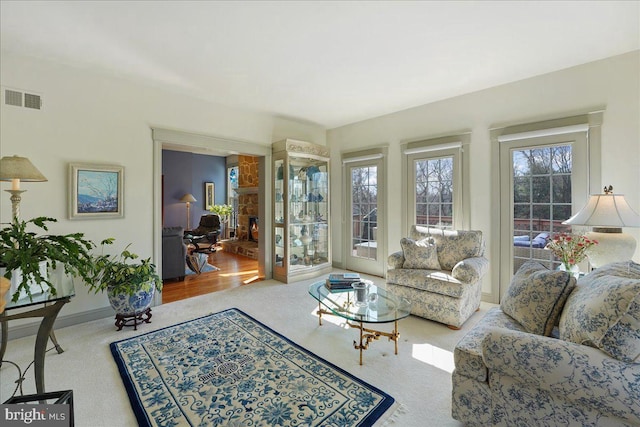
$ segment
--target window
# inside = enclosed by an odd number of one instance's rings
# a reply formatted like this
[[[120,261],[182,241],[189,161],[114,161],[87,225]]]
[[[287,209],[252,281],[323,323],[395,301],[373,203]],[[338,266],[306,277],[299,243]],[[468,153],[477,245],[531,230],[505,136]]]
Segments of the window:
[[[406,144],[403,149],[407,171],[406,176],[407,198],[407,230],[412,224],[422,225],[444,229],[468,228],[468,200],[467,190],[468,186],[465,182],[468,178],[468,163],[464,157],[464,147],[469,141],[469,134],[446,137],[433,139]]]
[[[492,262],[492,280],[488,284],[492,288],[483,290],[486,299],[497,303],[506,290],[515,271],[526,261],[531,259],[540,261],[550,268],[555,268],[559,263],[545,247],[554,234],[564,231],[580,231],[561,224],[583,206],[591,192],[598,192],[600,187],[600,158],[602,111],[582,115],[493,129],[491,134],[495,164],[499,166],[492,169],[492,186],[498,190],[492,196],[493,205],[500,207],[492,217],[492,234],[490,258]]]
[[[377,195],[378,191],[377,178],[378,166],[374,164],[365,166],[355,166],[351,168],[351,188],[352,192],[351,197],[353,256],[368,258],[375,260],[377,256],[376,246],[371,243],[376,241],[377,233],[377,210],[378,202]]]
[[[442,158],[418,159],[414,161],[415,181],[415,224],[447,229],[453,229],[453,174],[454,156],[447,156]]]
[[[512,200],[513,224],[513,273],[526,261],[530,259],[538,260],[550,268],[557,266],[551,253],[544,249],[548,241],[554,234],[565,231],[570,232],[572,228],[561,223],[572,215],[572,193],[573,152],[571,144],[561,144],[544,147],[511,149],[513,190]]]
[[[232,206],[233,210],[231,216],[229,220],[229,229],[227,235],[224,237],[228,238],[235,237],[235,231],[237,229],[238,215],[238,196],[235,190],[238,188],[238,166],[227,167],[227,204]],[[231,233],[234,233],[232,236]]]
[[[380,147],[354,152],[342,153],[343,176],[348,178],[344,180],[344,188],[346,212],[351,213],[344,219],[347,227],[343,236],[343,245],[345,256],[345,268],[351,270],[380,276],[384,276],[386,264],[386,238],[384,208],[385,175],[387,147]]]

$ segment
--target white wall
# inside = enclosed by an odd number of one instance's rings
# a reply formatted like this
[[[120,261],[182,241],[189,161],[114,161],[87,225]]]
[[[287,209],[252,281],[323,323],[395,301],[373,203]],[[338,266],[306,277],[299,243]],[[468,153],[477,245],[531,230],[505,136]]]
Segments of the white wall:
[[[268,115],[236,110],[190,98],[155,87],[142,86],[117,77],[55,63],[2,53],[0,83],[4,87],[30,91],[43,95],[44,108],[40,111],[3,105],[0,109],[0,155],[19,155],[28,157],[49,180],[44,183],[25,183],[21,186],[26,189],[21,206],[21,219],[50,215],[59,220],[51,229],[52,233],[82,232],[90,239],[97,242],[106,237],[115,237],[117,250],[132,241],[132,250],[143,257],[153,256],[153,192],[153,169],[151,127],[182,130],[199,134],[216,136],[263,145],[285,138],[293,138],[326,144],[326,133],[324,128]],[[67,219],[68,167],[69,162],[120,164],[125,167],[125,219],[71,221]],[[84,287],[76,286],[76,297],[63,309],[62,316],[109,306],[106,295],[90,295]],[[0,222],[9,222],[11,217],[9,194],[2,192],[0,196]],[[9,188],[9,183],[2,183],[3,190]]]
[[[403,213],[401,204],[400,143],[409,140],[451,134],[464,130],[472,130],[469,153],[471,160],[471,200],[469,213],[471,229],[481,229],[487,238],[489,255],[496,236],[491,228],[491,217],[499,211],[491,202],[491,168],[498,166],[492,164],[489,129],[501,126],[569,116],[605,108],[602,132],[602,184],[612,184],[617,192],[624,193],[632,208],[640,212],[640,52],[635,52],[445,100],[330,130],[327,137],[332,159],[332,200],[342,200],[340,152],[346,149],[362,148],[389,143],[388,187],[386,205],[386,218],[399,219]],[[400,249],[399,240],[405,233],[399,220],[389,220],[386,232],[390,253]],[[340,242],[343,231],[340,221],[333,221],[333,262],[340,262],[343,258]],[[494,299],[497,288],[497,260],[491,259],[493,267],[482,287],[489,299]],[[332,207],[332,218],[340,218],[342,206],[335,202]],[[624,229],[640,241],[639,229]],[[640,247],[635,252],[634,260],[640,262]]]
[[[623,192],[634,209],[640,212],[640,53],[634,52],[562,71],[418,107],[325,132],[321,127],[256,113],[234,110],[153,87],[147,87],[85,69],[2,53],[0,64],[0,84],[5,87],[32,91],[43,95],[44,109],[37,111],[2,105],[0,109],[0,156],[18,154],[28,157],[50,181],[43,183],[26,183],[21,210],[23,219],[43,215],[59,219],[50,231],[57,233],[81,231],[94,242],[111,235],[122,245],[133,241],[133,250],[144,257],[152,255],[152,184],[153,178],[151,126],[180,130],[267,145],[273,141],[289,137],[329,145],[332,153],[332,200],[339,201],[342,197],[340,151],[389,143],[387,219],[399,218],[401,214],[399,142],[471,129],[471,227],[486,232],[491,250],[491,216],[497,208],[491,205],[489,128],[565,116],[605,106],[603,131],[602,182],[614,185],[616,191]],[[125,166],[125,219],[67,221],[68,162],[91,162],[119,164]],[[76,286],[77,296],[62,311],[63,316],[109,306],[105,295],[90,295],[83,287]],[[403,233],[399,221],[388,221],[387,236],[390,252],[400,249],[399,240]],[[340,222],[333,220],[334,260],[339,262],[343,256],[339,240],[343,232]],[[0,222],[8,222],[11,215],[9,195],[3,192],[0,196]],[[332,203],[332,217],[341,218],[341,203]],[[627,229],[631,233],[640,241],[639,229]],[[484,285],[486,293],[494,288],[488,279]],[[640,249],[633,259],[640,261]]]

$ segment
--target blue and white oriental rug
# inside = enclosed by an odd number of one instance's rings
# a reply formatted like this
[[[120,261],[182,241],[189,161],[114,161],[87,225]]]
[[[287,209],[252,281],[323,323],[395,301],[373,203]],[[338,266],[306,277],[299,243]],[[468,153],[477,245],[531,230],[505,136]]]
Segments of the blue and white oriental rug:
[[[110,346],[140,426],[372,426],[394,403],[394,398],[313,354],[237,309],[229,309],[224,311],[113,343]]]

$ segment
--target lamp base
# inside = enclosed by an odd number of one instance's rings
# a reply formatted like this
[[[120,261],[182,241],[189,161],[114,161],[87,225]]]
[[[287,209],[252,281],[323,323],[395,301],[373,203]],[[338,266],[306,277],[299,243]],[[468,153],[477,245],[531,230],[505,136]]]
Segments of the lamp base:
[[[21,199],[21,194],[27,190],[16,190],[10,189],[12,190],[4,190],[12,195],[11,196],[10,199],[12,203],[12,222],[17,222],[20,215],[20,211],[19,207]]]
[[[591,247],[587,250],[587,255],[590,263],[593,268],[597,268],[609,263],[629,260],[633,257],[636,247],[636,241],[634,237],[627,234],[622,233],[621,228],[594,227],[593,231],[586,233],[586,237],[593,240],[597,240],[598,244]]]

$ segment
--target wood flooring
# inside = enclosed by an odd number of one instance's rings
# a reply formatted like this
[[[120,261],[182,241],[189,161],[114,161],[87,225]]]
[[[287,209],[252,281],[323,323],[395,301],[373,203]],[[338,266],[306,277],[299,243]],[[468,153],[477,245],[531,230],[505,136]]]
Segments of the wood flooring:
[[[164,281],[162,295],[162,302],[167,303],[226,289],[237,287],[253,283],[258,280],[258,261],[247,257],[222,251],[219,247],[217,252],[209,254],[209,264],[213,265],[221,269],[217,271],[204,273],[197,275],[187,275],[183,281],[171,280]]]

